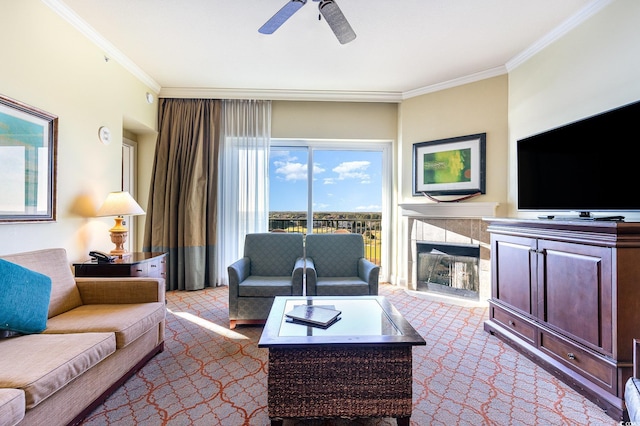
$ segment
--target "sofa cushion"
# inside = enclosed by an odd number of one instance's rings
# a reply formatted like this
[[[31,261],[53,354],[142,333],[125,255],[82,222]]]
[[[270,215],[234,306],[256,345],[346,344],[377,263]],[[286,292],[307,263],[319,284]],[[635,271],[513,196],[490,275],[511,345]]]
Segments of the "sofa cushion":
[[[251,276],[239,284],[238,289],[238,296],[243,297],[263,297],[286,296],[292,295],[292,280],[291,276],[278,277],[266,276]]]
[[[66,250],[59,248],[55,248],[7,255],[0,257],[6,260],[20,265],[50,277],[52,286],[48,314],[49,318],[74,308],[81,305],[82,301],[73,276],[70,265],[67,259]]]
[[[316,296],[350,296],[369,295],[369,287],[368,283],[358,278],[352,278],[329,277],[325,278],[318,278],[316,285]]]
[[[26,409],[32,408],[66,385],[75,378],[97,364],[115,351],[115,335],[111,333],[82,333],[80,334],[35,334],[0,340],[0,388],[15,388],[24,390],[26,399]]]
[[[51,292],[51,279],[45,275],[36,272],[14,263],[0,259],[0,329],[26,334],[42,332],[46,327],[48,310]]]
[[[0,426],[13,426],[20,422],[24,418],[26,407],[24,391],[19,389],[0,389]]]
[[[49,319],[45,334],[78,333],[91,332],[115,332],[117,349],[119,349],[126,346],[152,328],[157,326],[165,317],[166,308],[164,304],[159,302],[151,303],[123,304],[83,305],[59,315]]]

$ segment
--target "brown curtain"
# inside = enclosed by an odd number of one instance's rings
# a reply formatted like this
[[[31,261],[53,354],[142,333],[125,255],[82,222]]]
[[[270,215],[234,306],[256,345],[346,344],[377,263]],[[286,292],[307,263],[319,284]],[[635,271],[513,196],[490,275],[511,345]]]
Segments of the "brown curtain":
[[[215,285],[216,267],[217,177],[219,145],[218,129],[220,117],[221,101],[206,99],[159,99],[159,130],[146,217],[143,247],[145,251],[168,252],[167,290],[195,290]]]

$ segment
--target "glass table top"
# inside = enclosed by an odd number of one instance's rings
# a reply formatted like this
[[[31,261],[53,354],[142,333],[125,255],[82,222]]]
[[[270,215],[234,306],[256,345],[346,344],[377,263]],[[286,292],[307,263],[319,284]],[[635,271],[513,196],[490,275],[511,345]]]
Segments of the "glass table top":
[[[288,299],[285,304],[284,313],[291,311],[295,306],[303,304],[327,307],[341,311],[340,319],[325,329],[287,321],[283,314],[278,335],[282,336],[347,336],[351,335],[368,336],[402,335],[402,333],[391,320],[377,299],[359,299],[345,298],[343,299],[301,300],[294,300]]]
[[[263,330],[258,346],[271,348],[302,347],[321,345],[426,345],[425,341],[409,323],[384,296],[279,296],[275,299]],[[340,319],[326,328],[297,323],[288,322],[285,314],[291,311],[298,305],[326,306],[341,311]]]

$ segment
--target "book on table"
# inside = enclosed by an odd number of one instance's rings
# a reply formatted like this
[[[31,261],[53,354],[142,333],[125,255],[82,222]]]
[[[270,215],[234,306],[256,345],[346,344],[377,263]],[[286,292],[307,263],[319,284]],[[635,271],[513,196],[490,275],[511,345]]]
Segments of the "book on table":
[[[331,306],[305,305],[298,305],[284,315],[293,322],[295,322],[322,327],[327,327],[340,319],[341,311],[335,309]]]

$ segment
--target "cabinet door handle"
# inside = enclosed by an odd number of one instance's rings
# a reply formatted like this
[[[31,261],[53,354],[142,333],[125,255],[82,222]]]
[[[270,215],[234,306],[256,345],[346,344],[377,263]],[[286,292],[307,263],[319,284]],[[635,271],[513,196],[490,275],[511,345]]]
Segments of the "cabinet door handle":
[[[153,268],[156,267],[158,266],[155,264],[152,264],[149,266]]]
[[[576,358],[575,354],[573,353],[567,353],[567,358],[571,360],[575,360]]]
[[[515,327],[515,325],[516,325],[514,321],[510,320],[508,322],[510,326]]]

